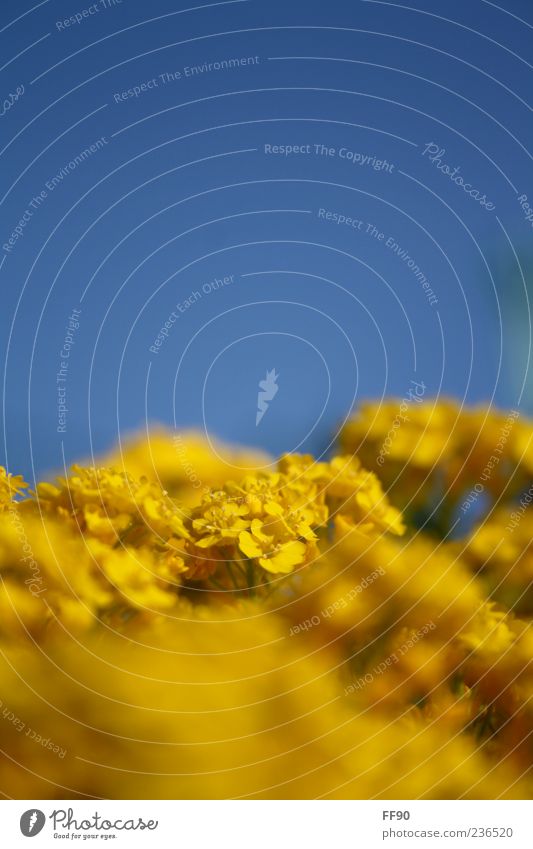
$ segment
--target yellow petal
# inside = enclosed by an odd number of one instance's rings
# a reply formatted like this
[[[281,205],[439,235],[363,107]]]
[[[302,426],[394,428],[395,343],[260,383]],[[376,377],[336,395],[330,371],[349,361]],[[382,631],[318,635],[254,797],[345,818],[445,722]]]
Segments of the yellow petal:
[[[303,563],[306,558],[307,548],[304,543],[297,541],[292,541],[284,544],[276,554],[269,558],[263,557],[259,558],[259,564],[267,571],[274,573],[288,573],[292,571],[294,567]]]
[[[250,532],[244,531],[239,534],[239,549],[248,557],[253,558],[257,558],[262,556],[264,552]]]

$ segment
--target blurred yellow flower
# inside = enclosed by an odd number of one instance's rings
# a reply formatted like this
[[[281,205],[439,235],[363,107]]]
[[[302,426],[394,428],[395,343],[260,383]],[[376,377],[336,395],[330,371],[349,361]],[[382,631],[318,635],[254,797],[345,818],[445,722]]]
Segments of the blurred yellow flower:
[[[456,514],[476,513],[475,507],[483,507],[484,501],[511,500],[519,494],[531,477],[533,450],[529,442],[533,429],[531,421],[520,420],[518,411],[501,412],[483,408],[466,408],[451,400],[424,399],[414,396],[409,398],[362,404],[358,414],[345,425],[340,436],[341,449],[356,454],[368,468],[378,473],[389,495],[415,521],[419,512],[423,523],[432,525],[438,533],[446,532],[453,525]]]
[[[309,455],[284,455],[274,467],[258,454],[224,448],[224,459],[200,436],[159,431],[123,446],[101,466],[75,466],[67,478],[41,484],[28,496],[25,482],[0,468],[0,744],[7,757],[0,791],[15,798],[119,797],[124,798],[529,798],[533,712],[532,549],[531,424],[511,413],[464,409],[452,402],[422,401],[418,395],[408,400],[366,405],[340,436],[344,453],[319,462]]]

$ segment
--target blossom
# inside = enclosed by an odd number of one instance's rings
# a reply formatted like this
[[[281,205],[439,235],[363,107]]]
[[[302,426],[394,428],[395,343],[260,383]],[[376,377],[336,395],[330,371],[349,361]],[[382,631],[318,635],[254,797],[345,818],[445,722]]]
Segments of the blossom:
[[[375,474],[366,470],[356,456],[336,456],[329,462],[314,462],[312,457],[286,455],[280,459],[280,467],[294,481],[294,485],[303,480],[309,480],[314,484],[328,508],[329,514],[337,517],[364,532],[371,533],[386,531],[401,535],[405,530],[398,510],[391,506]]]
[[[170,500],[160,486],[142,478],[138,480],[124,472],[108,467],[99,468],[93,467],[85,468],[73,466],[73,475],[59,481],[57,485],[46,483],[39,484],[37,490],[39,503],[46,512],[52,513],[77,526],[81,531],[111,544],[115,543],[127,533],[158,538],[164,540],[173,535],[185,539],[188,535],[184,524],[185,512]]]
[[[24,480],[22,476],[14,476],[7,473],[4,467],[0,466],[0,511],[8,509],[18,495],[22,494],[28,485]]]
[[[249,521],[245,518],[250,512],[248,506],[244,504],[239,504],[234,501],[223,491],[216,491],[205,496],[200,507],[193,513],[192,522],[192,528],[196,535],[195,544],[202,549],[216,545],[230,545],[238,539],[240,533],[249,527]]]
[[[484,501],[512,501],[531,478],[531,441],[533,422],[520,418],[517,410],[505,412],[481,407],[469,408],[449,399],[395,399],[382,403],[365,403],[342,430],[339,441],[342,449],[355,453],[368,468],[378,474],[392,500],[407,512],[411,523],[431,525],[439,535],[453,526],[458,508],[462,507],[465,514],[476,501],[481,507]]]
[[[290,533],[285,535],[286,526],[283,522],[281,533],[277,532],[270,522],[267,527],[274,533],[265,533],[263,522],[258,519],[254,519],[251,524],[250,531],[242,531],[239,536],[239,548],[246,556],[256,560],[266,571],[274,573],[284,573],[291,572],[295,567],[304,563],[308,555],[308,548],[305,543],[290,537]]]
[[[201,488],[178,457],[177,469],[168,435],[132,443],[107,466],[77,466],[65,477],[21,498],[27,488],[22,479],[0,471],[0,668],[4,717],[17,717],[67,755],[53,756],[8,721],[0,722],[0,745],[8,757],[4,791],[15,798],[79,795],[138,798],[530,798],[528,742],[533,724],[531,558],[532,522],[528,506],[531,424],[511,413],[461,409],[457,404],[414,401],[394,437],[388,436],[395,401],[385,405],[367,405],[341,436],[345,453],[318,460],[309,455],[285,454],[275,466],[226,467],[201,438],[187,435],[183,443],[204,462]],[[475,521],[452,522],[476,481],[483,484]]]
[[[183,559],[170,550],[159,552],[147,546],[137,548],[125,547],[111,549],[105,546],[93,545],[92,550],[98,560],[103,574],[111,586],[117,590],[122,598],[124,607],[131,607],[149,611],[169,610],[176,605],[176,595],[181,585],[181,576],[186,570]]]
[[[463,547],[465,559],[479,579],[485,586],[488,595],[519,615],[525,615],[529,617],[533,616],[533,553],[531,542],[533,535],[533,512],[527,509],[516,524],[511,518],[513,511],[508,508],[500,508],[476,524],[466,539],[455,545]]]
[[[73,641],[59,641],[49,646],[45,658],[35,645],[22,652],[13,644],[0,655],[0,678],[7,708],[60,747],[66,756],[52,755],[4,720],[0,725],[0,744],[8,759],[10,796],[25,798],[74,797],[193,799],[403,798],[528,798],[530,787],[522,767],[510,760],[499,766],[470,736],[456,735],[454,725],[433,725],[420,715],[397,719],[378,709],[367,712],[357,698],[339,697],[339,685],[326,656],[287,638],[283,620],[262,614],[262,602],[246,601],[233,610],[201,606],[180,608],[180,617],[147,623],[131,619],[125,632],[134,640],[117,639],[109,628]],[[40,697],[28,697],[28,682]]]

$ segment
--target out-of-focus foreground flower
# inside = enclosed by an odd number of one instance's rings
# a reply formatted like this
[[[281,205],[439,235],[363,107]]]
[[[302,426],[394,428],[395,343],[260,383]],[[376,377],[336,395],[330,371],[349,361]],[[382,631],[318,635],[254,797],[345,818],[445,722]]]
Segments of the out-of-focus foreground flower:
[[[287,454],[277,462],[251,452],[223,453],[197,436],[163,432],[127,444],[98,466],[74,466],[69,478],[39,484],[32,493],[22,479],[0,471],[0,742],[5,755],[0,790],[15,798],[111,797],[116,798],[522,798],[530,795],[532,709],[531,554],[531,425],[515,416],[417,400],[397,419],[400,402],[366,406],[341,434],[341,453],[327,461]]]

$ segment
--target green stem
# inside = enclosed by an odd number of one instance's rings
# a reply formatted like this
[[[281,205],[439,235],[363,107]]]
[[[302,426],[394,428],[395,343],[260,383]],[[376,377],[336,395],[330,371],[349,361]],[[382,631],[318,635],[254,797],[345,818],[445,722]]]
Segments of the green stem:
[[[248,593],[250,597],[254,597],[256,593],[255,590],[255,580],[254,565],[252,560],[248,558],[246,565],[246,575],[248,587]]]
[[[231,580],[235,589],[238,590],[240,589],[233,570],[232,565],[230,561],[226,560],[226,567]]]

